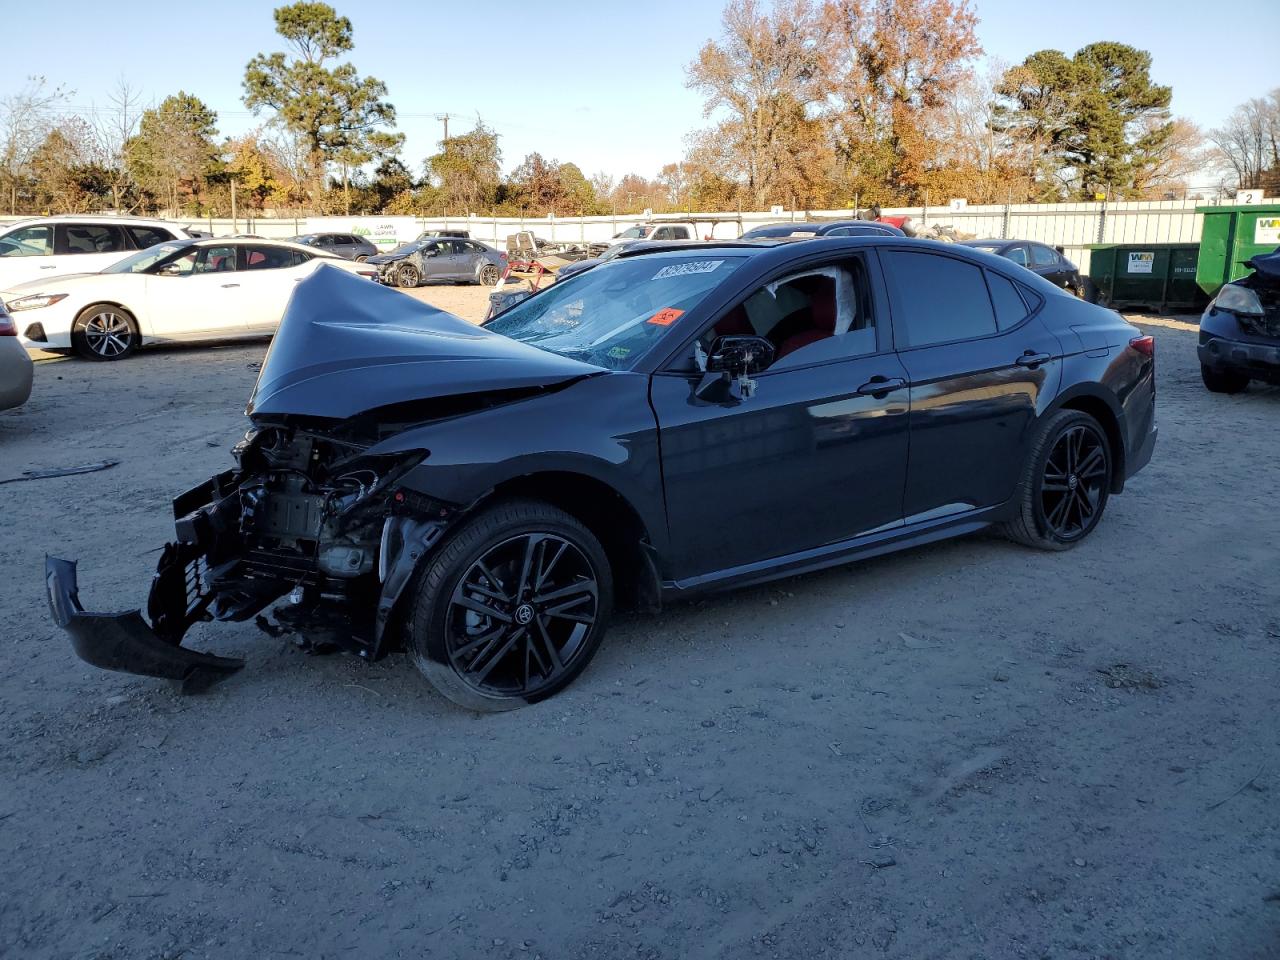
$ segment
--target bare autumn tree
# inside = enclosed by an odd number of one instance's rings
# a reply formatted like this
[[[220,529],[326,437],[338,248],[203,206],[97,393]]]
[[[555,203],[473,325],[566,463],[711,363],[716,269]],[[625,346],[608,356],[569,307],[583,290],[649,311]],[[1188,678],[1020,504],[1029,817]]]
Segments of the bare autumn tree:
[[[1280,86],[1261,97],[1251,99],[1235,109],[1222,127],[1211,132],[1210,138],[1220,151],[1222,159],[1232,172],[1235,189],[1269,188],[1280,192]]]
[[[1137,155],[1133,173],[1133,192],[1137,196],[1149,199],[1178,199],[1186,193],[1189,178],[1210,164],[1204,133],[1195,124],[1184,118],[1175,118],[1157,150]]]
[[[142,112],[140,92],[121,76],[107,97],[107,106],[100,111],[96,106],[88,119],[92,130],[92,151],[96,162],[105,173],[111,190],[113,207],[116,211],[131,209],[137,202],[135,194],[137,185],[130,169],[125,147],[136,133]]]
[[[32,173],[31,166],[37,151],[57,125],[57,109],[74,93],[63,86],[50,86],[44,77],[31,76],[17,92],[0,99],[0,181],[10,213],[17,213],[19,193],[30,184]]]
[[[972,60],[983,52],[976,36],[977,16],[965,0],[826,0],[821,11],[821,73],[828,86],[837,147],[855,179],[866,190],[881,182],[895,198],[915,199],[926,184],[926,173],[936,162],[937,145],[929,136],[930,121],[971,74]]]
[[[813,124],[810,109],[823,95],[818,79],[818,12],[810,0],[778,0],[769,11],[757,0],[730,0],[722,16],[722,37],[707,43],[687,70],[687,86],[705,95],[704,117],[723,117],[701,142],[702,164],[714,165],[740,183],[745,203],[761,209],[771,201],[786,202],[798,186],[811,182],[813,138],[825,139]],[[719,154],[718,158],[706,157],[709,150]]]

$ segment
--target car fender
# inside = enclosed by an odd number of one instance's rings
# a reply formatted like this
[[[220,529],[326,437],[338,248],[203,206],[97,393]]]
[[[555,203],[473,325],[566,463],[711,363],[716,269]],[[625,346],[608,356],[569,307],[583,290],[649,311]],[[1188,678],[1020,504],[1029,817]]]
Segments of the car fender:
[[[656,424],[648,399],[648,376],[624,371],[585,378],[487,409],[410,428],[369,449],[370,456],[413,450],[428,450],[427,457],[400,480],[402,486],[436,500],[464,508],[476,504],[503,485],[542,474],[574,474],[594,480],[615,492],[636,513],[655,547],[662,550],[666,541],[666,516],[662,488]]]

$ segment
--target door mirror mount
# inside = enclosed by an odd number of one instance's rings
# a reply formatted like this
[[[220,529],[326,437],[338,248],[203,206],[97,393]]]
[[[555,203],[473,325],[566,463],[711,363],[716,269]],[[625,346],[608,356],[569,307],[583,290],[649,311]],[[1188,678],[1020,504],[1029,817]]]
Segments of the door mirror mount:
[[[738,403],[751,398],[757,385],[752,375],[768,368],[775,358],[775,347],[766,337],[735,335],[720,337],[714,343],[706,364],[706,371],[694,392],[699,399],[711,403]]]
[[[747,377],[767,369],[775,360],[776,352],[773,343],[764,337],[749,335],[728,335],[715,339],[707,361],[707,372],[726,372],[732,377]]]

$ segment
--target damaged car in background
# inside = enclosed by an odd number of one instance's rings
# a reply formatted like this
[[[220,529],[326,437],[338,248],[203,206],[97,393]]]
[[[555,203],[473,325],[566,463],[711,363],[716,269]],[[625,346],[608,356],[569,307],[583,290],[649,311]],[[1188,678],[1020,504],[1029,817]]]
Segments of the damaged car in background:
[[[1256,256],[1245,263],[1254,273],[1222,286],[1203,314],[1200,322],[1198,351],[1203,383],[1210,392],[1233,394],[1244,391],[1252,379],[1280,386],[1280,250],[1269,254]]]
[[[623,254],[563,284],[552,284],[480,327],[383,288],[325,268],[300,284],[263,364],[246,411],[251,424],[230,468],[176,498],[176,539],[163,549],[144,615],[91,613],[80,604],[75,562],[49,557],[45,580],[53,615],[83,659],[100,667],[199,683],[234,672],[242,662],[182,645],[197,621],[256,621],[269,632],[290,631],[312,648],[342,647],[372,661],[402,649],[441,694],[471,709],[501,710],[544,699],[574,681],[598,650],[615,607],[655,610],[665,601],[811,571],[996,525],[1018,543],[1050,550],[1070,549],[1095,530],[1110,497],[1151,458],[1155,440],[1154,343],[1111,311],[1079,301],[997,256],[905,238],[864,237],[672,245]]]

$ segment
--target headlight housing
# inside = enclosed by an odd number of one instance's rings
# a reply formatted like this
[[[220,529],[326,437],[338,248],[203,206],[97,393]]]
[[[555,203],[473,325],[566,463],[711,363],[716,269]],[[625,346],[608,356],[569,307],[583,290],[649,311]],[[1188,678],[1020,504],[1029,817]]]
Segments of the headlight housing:
[[[41,293],[24,296],[7,302],[6,306],[10,312],[17,312],[48,307],[64,300],[69,294],[63,293],[45,294]]]
[[[1251,317],[1261,317],[1265,314],[1260,300],[1255,292],[1247,287],[1236,284],[1226,284],[1221,289],[1211,305],[1211,308],[1230,312],[1234,314]],[[14,305],[10,304],[11,310]]]

